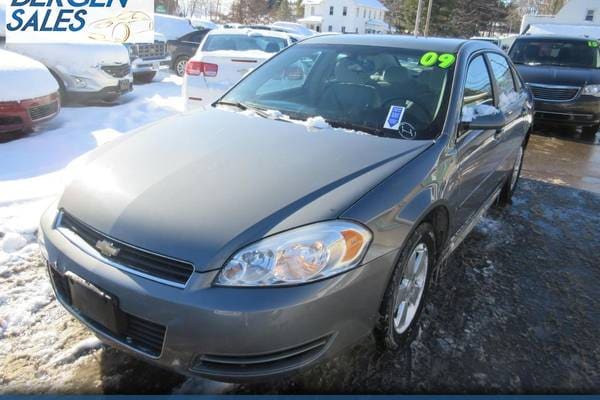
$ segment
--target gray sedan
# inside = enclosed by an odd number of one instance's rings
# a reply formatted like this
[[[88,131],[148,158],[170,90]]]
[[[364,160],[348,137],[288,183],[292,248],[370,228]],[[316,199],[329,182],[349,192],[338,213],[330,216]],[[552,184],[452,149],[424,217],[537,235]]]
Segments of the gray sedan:
[[[57,298],[65,308],[109,344],[147,360],[183,373],[228,381],[259,379],[300,369],[334,355],[372,333],[388,347],[397,348],[412,340],[433,271],[462,241],[489,206],[509,204],[518,179],[532,119],[532,98],[513,66],[500,49],[486,42],[369,35],[333,35],[310,38],[286,49],[248,75],[207,110],[175,116],[146,127],[95,151],[60,199],[42,218],[39,236]]]

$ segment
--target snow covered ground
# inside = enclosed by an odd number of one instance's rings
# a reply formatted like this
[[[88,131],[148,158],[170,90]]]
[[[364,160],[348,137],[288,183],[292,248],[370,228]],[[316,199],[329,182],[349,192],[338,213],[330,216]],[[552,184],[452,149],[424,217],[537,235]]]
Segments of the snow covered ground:
[[[63,108],[59,116],[47,124],[39,127],[37,132],[16,140],[0,143],[0,392],[51,392],[80,389],[87,392],[96,392],[94,380],[88,380],[83,388],[77,376],[85,365],[93,376],[94,360],[102,345],[55,302],[38,249],[35,238],[40,215],[57,197],[77,165],[77,160],[86,153],[134,129],[156,120],[182,111],[181,79],[173,76],[163,76],[151,84],[135,87],[133,92],[123,97],[117,105],[101,107],[77,107]]]

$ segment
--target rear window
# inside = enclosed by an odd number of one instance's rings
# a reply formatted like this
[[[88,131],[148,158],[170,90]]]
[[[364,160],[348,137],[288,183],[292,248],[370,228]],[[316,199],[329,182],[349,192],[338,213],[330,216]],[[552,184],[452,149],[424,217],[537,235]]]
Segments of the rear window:
[[[232,34],[230,35],[216,35],[208,36],[202,50],[206,52],[226,50],[241,51],[247,51],[256,50],[271,53],[275,53],[281,50],[287,46],[286,40],[282,38],[265,36],[237,35]]]
[[[591,68],[600,68],[600,62],[599,49],[596,41],[541,39],[520,39],[515,42],[510,52],[510,56],[514,63],[518,64],[535,65],[544,65],[568,67]]]

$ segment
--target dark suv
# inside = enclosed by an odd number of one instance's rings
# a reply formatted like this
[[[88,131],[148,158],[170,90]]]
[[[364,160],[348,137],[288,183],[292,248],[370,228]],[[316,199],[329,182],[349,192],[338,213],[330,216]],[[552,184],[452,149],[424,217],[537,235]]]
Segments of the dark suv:
[[[174,40],[168,40],[167,45],[167,50],[171,56],[172,63],[171,66],[172,70],[179,76],[183,76],[186,64],[189,59],[194,56],[200,44],[210,29],[202,29],[188,33]]]
[[[509,55],[532,92],[535,100],[535,122],[544,122],[582,127],[583,133],[587,135],[594,135],[600,127],[600,55],[598,41],[585,38],[554,36],[531,36],[518,37],[509,51]]]

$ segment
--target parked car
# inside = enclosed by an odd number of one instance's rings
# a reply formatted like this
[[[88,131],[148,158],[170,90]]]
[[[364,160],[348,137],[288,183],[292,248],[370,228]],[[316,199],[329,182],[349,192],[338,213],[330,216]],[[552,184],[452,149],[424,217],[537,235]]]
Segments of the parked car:
[[[492,203],[508,204],[517,184],[532,118],[532,98],[509,59],[498,47],[485,42],[386,35],[330,35],[313,37],[285,49],[251,73],[205,111],[180,115],[139,130],[136,134],[95,151],[60,198],[41,218],[40,238],[56,295],[65,308],[106,342],[145,360],[188,374],[228,381],[263,379],[307,367],[336,354],[375,331],[381,342],[394,349],[414,337],[434,269],[457,247]],[[309,66],[293,88],[279,78],[293,71],[296,78],[301,64]]]
[[[195,54],[201,42],[209,31],[209,29],[203,29],[188,33],[175,40],[171,40],[167,41],[167,50],[170,55],[172,61],[171,68],[178,76],[183,76],[185,71],[185,65]]]
[[[535,101],[535,121],[539,123],[548,123],[553,125],[581,127],[584,135],[593,135],[600,129],[600,54],[598,41],[582,37],[531,35],[517,38],[511,48],[509,54],[523,78],[533,93]]]
[[[247,25],[243,25],[239,28],[245,29],[262,30],[281,32],[287,34],[291,39],[293,43],[294,43],[307,37],[307,36],[302,34],[298,34],[294,29],[286,27],[280,26],[260,24],[251,24]]]
[[[15,53],[0,49],[0,133],[23,131],[29,131],[36,125],[49,120],[57,115],[60,109],[60,101],[57,82],[44,65],[30,58]]]
[[[155,31],[154,35],[155,39],[154,43],[126,43],[124,44],[129,52],[132,74],[135,81],[141,83],[148,83],[152,81],[158,72],[162,69],[169,69],[171,62],[171,58],[167,52],[166,41],[165,37],[160,33]]]
[[[10,43],[5,45],[5,49],[27,56],[44,64],[56,79],[63,102],[84,103],[99,102],[113,102],[122,95],[132,90],[132,81],[131,68],[127,51],[123,44],[111,43],[88,42],[84,43]]]
[[[501,46],[500,39],[495,37],[471,37],[471,40],[477,40],[486,41],[494,44],[498,46],[499,47]]]
[[[132,90],[132,78],[127,50],[122,44],[116,43],[91,41],[76,43],[5,43],[5,5],[0,4],[0,47],[4,46],[6,50],[21,54],[44,64],[57,81],[61,98],[61,103],[70,102],[82,103],[95,102],[112,102],[122,95]]]
[[[287,34],[270,31],[243,29],[219,29],[208,32],[196,53],[186,64],[184,79],[182,90],[187,109],[208,105],[221,95],[246,74],[279,51],[293,43]]]
[[[305,37],[310,37],[318,33],[310,29],[301,24],[297,23],[290,22],[284,21],[277,21],[271,24],[273,26],[285,28]]]

